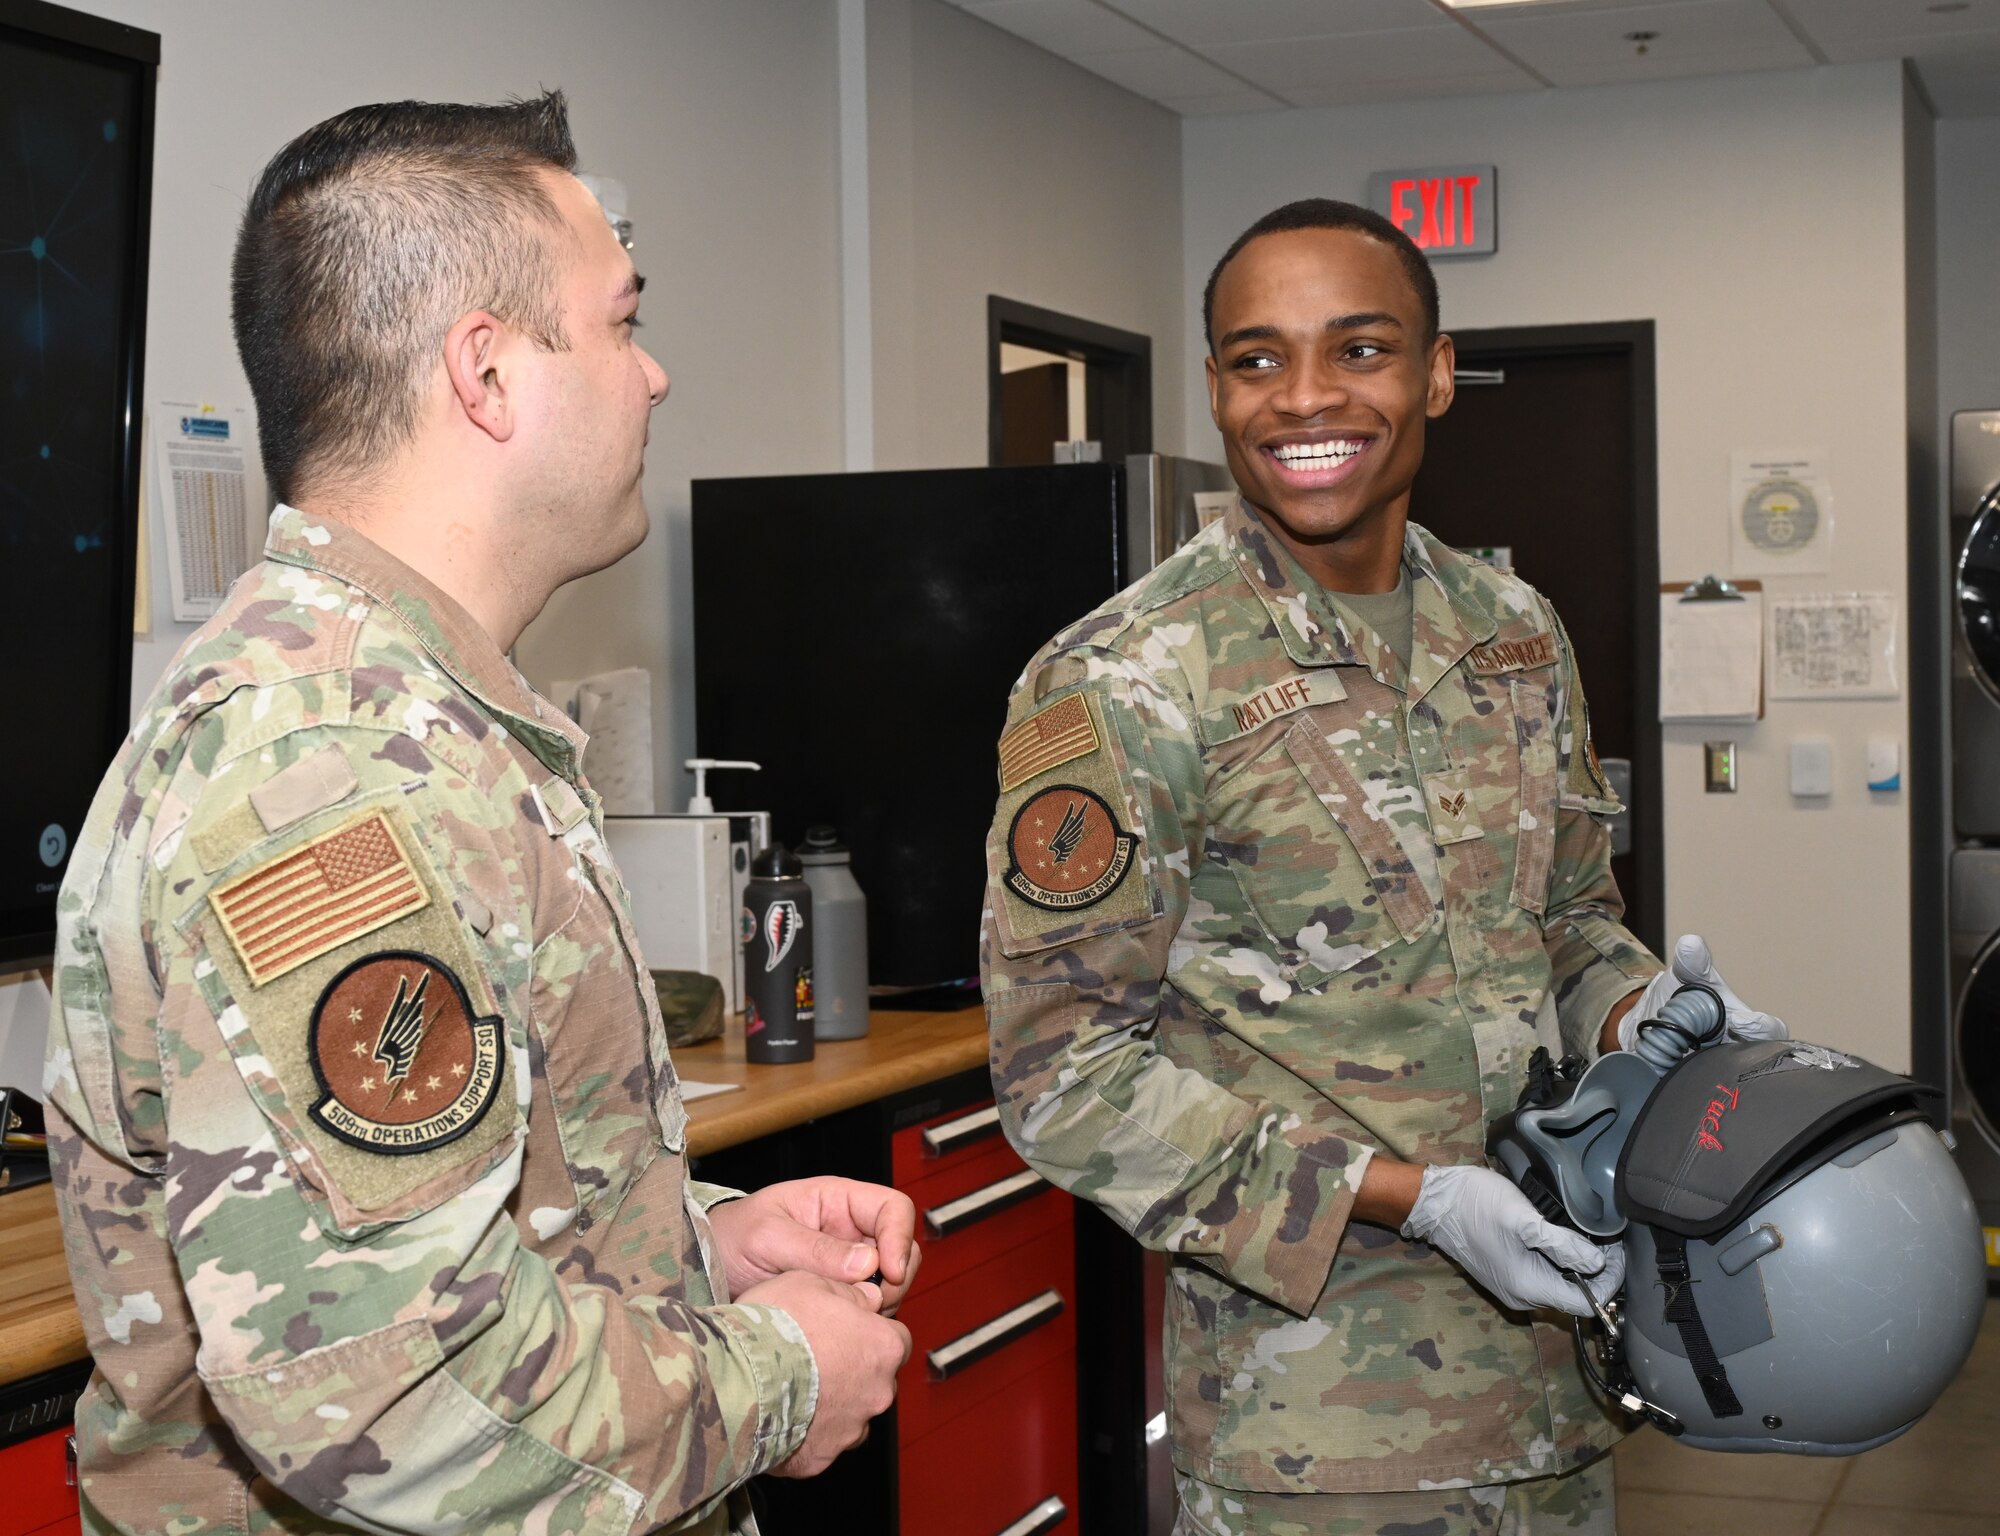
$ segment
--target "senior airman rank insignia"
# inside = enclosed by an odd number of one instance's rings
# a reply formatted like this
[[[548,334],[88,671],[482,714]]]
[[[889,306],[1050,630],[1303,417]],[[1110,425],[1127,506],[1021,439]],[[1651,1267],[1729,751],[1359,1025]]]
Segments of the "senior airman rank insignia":
[[[1109,804],[1099,794],[1076,785],[1056,785],[1036,793],[1017,810],[1008,835],[1009,867],[1005,876],[1006,885],[1021,899],[1043,909],[1060,912],[1080,910],[1100,902],[1116,890],[1129,871],[1136,838],[1120,829]]]
[[[477,1125],[497,1095],[503,1078],[499,1016],[478,1017],[458,976],[440,960],[415,951],[386,951],[366,956],[341,970],[321,993],[309,1026],[308,1055],[322,1095],[308,1111],[318,1125],[348,1145],[388,1155],[413,1155],[453,1142]]]

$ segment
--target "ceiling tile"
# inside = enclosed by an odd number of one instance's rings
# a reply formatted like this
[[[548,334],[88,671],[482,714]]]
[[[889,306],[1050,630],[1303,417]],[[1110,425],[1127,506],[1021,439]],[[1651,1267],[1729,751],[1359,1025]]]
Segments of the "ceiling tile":
[[[1176,40],[1204,49],[1209,45],[1280,40],[1289,38],[1454,25],[1450,18],[1427,0],[1105,0],[1106,5]]]
[[[1219,45],[1203,50],[1210,57],[1259,86],[1296,100],[1295,90],[1349,81],[1363,88],[1376,79],[1426,81],[1515,70],[1506,58],[1464,29],[1453,27],[1362,34],[1344,38],[1303,38],[1290,41]]]
[[[1329,77],[1316,86],[1290,88],[1286,96],[1300,107],[1329,108],[1372,103],[1524,93],[1543,89],[1535,80],[1510,66],[1481,73],[1448,77],[1432,76],[1410,79],[1384,77],[1352,78]]]
[[[1092,0],[962,0],[963,10],[1062,57],[1074,58],[1082,54],[1142,49],[1161,46],[1157,37]]]
[[[1812,66],[1814,58],[1763,0],[1682,0],[1678,3],[1610,4],[1598,3],[1546,14],[1479,14],[1479,29],[1558,87],[1730,72]],[[1642,55],[1626,34],[1639,29],[1657,32]]]
[[[1226,94],[1162,98],[1160,104],[1185,117],[1235,114],[1283,109],[1287,104],[1261,91],[1241,89]]]
[[[1917,41],[1945,42],[1965,33],[2000,33],[2000,0],[1967,0],[1964,9],[1940,14],[1930,8],[1939,0],[1780,0],[1794,21],[1832,58],[1837,49],[1853,60],[1896,56],[1917,51]],[[1855,53],[1850,51],[1873,43],[1881,50]]]
[[[1157,44],[1147,49],[1075,56],[1072,62],[1129,90],[1154,99],[1228,93],[1245,89],[1243,81],[1188,51],[1174,46]]]

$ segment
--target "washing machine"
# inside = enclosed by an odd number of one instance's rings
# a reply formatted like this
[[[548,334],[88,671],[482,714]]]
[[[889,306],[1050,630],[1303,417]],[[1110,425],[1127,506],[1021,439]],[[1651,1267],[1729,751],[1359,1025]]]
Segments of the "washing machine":
[[[1955,628],[1952,691],[1954,779],[1953,815],[1959,838],[2000,842],[2000,410],[1955,412],[1952,423],[1950,512],[1955,565]]]
[[[1951,961],[1953,1000],[1951,1117],[1958,1161],[1971,1189],[1985,1232],[1990,1277],[2000,1277],[2000,847],[1965,847],[1953,853],[1950,881]]]

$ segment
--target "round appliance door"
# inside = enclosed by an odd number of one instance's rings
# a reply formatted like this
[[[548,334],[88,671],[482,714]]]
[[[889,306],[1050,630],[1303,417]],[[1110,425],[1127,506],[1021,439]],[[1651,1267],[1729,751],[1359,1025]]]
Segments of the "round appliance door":
[[[1957,587],[1958,618],[1980,685],[2000,703],[2000,486],[1985,494],[1975,511],[1959,560]]]
[[[1960,1081],[1978,1131],[2000,1152],[2000,934],[1984,945],[1973,963],[1959,1000],[1954,1031]]]

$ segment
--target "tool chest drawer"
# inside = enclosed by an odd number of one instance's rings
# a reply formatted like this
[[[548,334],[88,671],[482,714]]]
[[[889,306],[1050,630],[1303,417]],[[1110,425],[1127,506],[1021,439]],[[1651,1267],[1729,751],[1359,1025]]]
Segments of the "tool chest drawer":
[[[950,1420],[902,1450],[900,1466],[900,1528],[909,1536],[1075,1536],[1078,1531],[1077,1438],[1074,1357],[1066,1354],[1029,1380],[966,1417]]]
[[[1018,1251],[1035,1239],[1074,1220],[1071,1198],[1016,1161],[1011,1169],[982,1171],[993,1176],[968,1180],[954,1173],[923,1181],[907,1190],[917,1208],[917,1238],[923,1257],[911,1295],[912,1300],[989,1261]]]
[[[912,1332],[913,1351],[898,1376],[898,1432],[901,1443],[909,1445],[945,1421],[969,1411],[1013,1383],[1041,1372],[1060,1378],[1061,1391],[1074,1392],[1072,1356],[1076,1331],[1073,1228],[1066,1219],[1011,1253],[1001,1254],[911,1300],[899,1314]]]
[[[907,1190],[918,1180],[958,1170],[984,1158],[995,1158],[997,1166],[1020,1162],[1001,1133],[998,1108],[990,1099],[898,1130],[893,1133],[891,1155],[892,1181],[896,1188]]]

